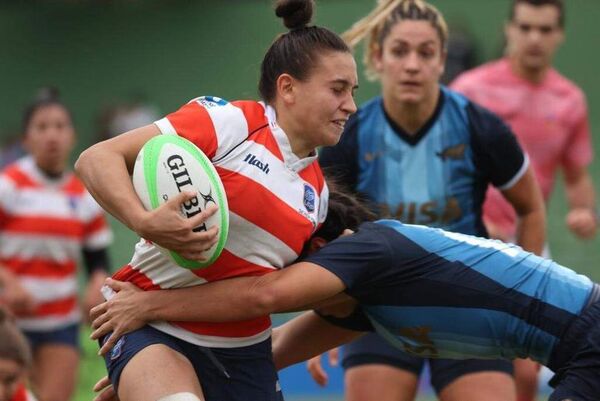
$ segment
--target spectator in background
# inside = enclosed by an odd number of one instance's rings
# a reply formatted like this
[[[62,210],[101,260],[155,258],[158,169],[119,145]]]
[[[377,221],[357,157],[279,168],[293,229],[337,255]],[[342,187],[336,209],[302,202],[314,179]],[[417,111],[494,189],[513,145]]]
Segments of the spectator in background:
[[[122,133],[127,132],[141,126],[148,125],[159,119],[161,115],[157,107],[147,101],[146,97],[143,93],[135,92],[131,96],[129,101],[119,103],[102,109],[97,119],[98,133],[98,141],[109,139]]]
[[[30,349],[26,339],[16,326],[10,317],[8,312],[0,306],[0,401],[36,401],[35,397],[27,390],[25,386],[27,379],[27,372],[31,365],[32,358]],[[3,278],[0,274],[0,288],[2,288],[3,282]]]
[[[511,127],[530,157],[546,202],[552,190],[557,170],[562,167],[570,210],[566,218],[566,224],[575,235],[585,239],[593,237],[598,229],[598,222],[595,212],[595,194],[588,168],[592,158],[586,101],[581,89],[557,72],[552,66],[553,57],[564,38],[564,6],[562,0],[513,0],[509,20],[505,25],[506,47],[506,56],[499,60],[489,63],[463,74],[452,84],[452,88],[465,94],[471,99],[501,116]],[[489,189],[484,209],[484,217],[491,236],[507,241],[515,240],[516,217],[512,207],[493,189]],[[537,389],[537,368],[526,361],[517,361],[515,367],[520,400],[533,400]]]
[[[449,34],[447,46],[447,56],[444,71],[440,80],[441,83],[446,85],[453,81],[461,73],[474,67],[478,64],[478,52],[474,36],[467,27],[465,23],[459,23],[449,23]]]
[[[77,264],[82,255],[88,268],[89,280],[84,299],[84,313],[101,300],[100,288],[103,284],[108,266],[107,248],[112,237],[102,211],[68,167],[68,160],[75,141],[75,133],[69,111],[58,99],[55,92],[46,90],[26,109],[23,119],[24,144],[29,154],[5,168],[0,174],[0,273],[3,285],[0,300],[17,318],[16,323],[24,332],[32,347],[33,353],[32,377],[34,386],[41,401],[68,401],[73,393],[79,361],[78,330],[81,313],[78,307]]]

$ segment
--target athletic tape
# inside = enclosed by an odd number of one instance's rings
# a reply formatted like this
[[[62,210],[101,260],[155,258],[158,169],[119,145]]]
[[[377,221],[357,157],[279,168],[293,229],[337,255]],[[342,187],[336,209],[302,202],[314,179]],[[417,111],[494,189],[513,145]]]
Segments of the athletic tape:
[[[202,400],[192,393],[186,392],[180,392],[163,397],[156,401],[202,401]]]

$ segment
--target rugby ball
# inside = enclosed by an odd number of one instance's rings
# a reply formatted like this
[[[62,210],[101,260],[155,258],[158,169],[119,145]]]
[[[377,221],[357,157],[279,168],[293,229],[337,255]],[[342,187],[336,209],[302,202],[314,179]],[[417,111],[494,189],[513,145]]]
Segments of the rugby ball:
[[[220,177],[208,157],[197,147],[189,141],[177,135],[157,135],[144,145],[136,158],[132,179],[134,188],[146,210],[154,210],[183,191],[196,192],[198,196],[181,205],[181,214],[188,219],[216,203],[219,211],[209,218],[203,225],[196,227],[193,231],[204,231],[215,225],[219,228],[219,235],[218,242],[209,249],[205,251],[203,255],[206,260],[202,262],[190,260],[173,251],[158,247],[163,253],[174,261],[179,266],[190,269],[196,269],[206,267],[213,263],[219,256],[224,248],[228,233],[229,217],[228,206],[225,192]]]

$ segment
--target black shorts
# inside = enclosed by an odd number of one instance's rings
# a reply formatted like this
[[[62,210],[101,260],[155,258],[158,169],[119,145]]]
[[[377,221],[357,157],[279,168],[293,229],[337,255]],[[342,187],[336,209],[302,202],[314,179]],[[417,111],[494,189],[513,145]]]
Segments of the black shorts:
[[[120,338],[112,349],[104,357],[111,381],[116,389],[123,369],[134,356],[143,349],[154,344],[163,344],[185,356],[192,364],[199,379],[206,401],[220,401],[224,400],[237,401],[255,400],[260,401],[284,401],[272,359],[271,339],[249,346],[234,348],[208,348],[189,343],[148,326],[127,334]]]
[[[600,400],[600,300],[583,310],[581,315],[573,321],[554,350],[548,365],[556,374],[550,381],[550,385],[556,389],[548,401],[556,401],[569,400],[576,401],[595,401]]]
[[[416,377],[420,375],[426,361],[429,361],[432,385],[438,394],[449,384],[456,379],[466,374],[487,371],[492,371],[513,374],[512,362],[505,360],[478,360],[474,359],[460,360],[438,359],[425,359],[410,355],[392,346],[376,333],[368,333],[368,334],[343,347],[342,366],[346,369],[357,366],[369,364],[383,364],[414,373]]]
[[[70,346],[79,351],[80,347],[79,340],[79,324],[75,323],[62,328],[46,331],[37,331],[23,330],[23,334],[25,335],[31,346],[34,350],[40,346],[51,344],[57,344]]]

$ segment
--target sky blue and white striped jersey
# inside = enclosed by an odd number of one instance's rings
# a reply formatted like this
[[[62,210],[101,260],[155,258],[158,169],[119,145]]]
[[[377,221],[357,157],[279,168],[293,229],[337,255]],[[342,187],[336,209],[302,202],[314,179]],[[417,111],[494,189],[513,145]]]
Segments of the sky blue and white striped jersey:
[[[358,300],[363,314],[356,312],[352,319],[342,319],[336,323],[357,329],[374,329],[388,341],[406,352],[423,357],[464,359],[469,358],[531,358],[546,365],[553,349],[572,320],[582,311],[595,287],[590,279],[558,264],[525,251],[516,245],[417,225],[404,225],[394,219],[362,224],[356,234],[335,240],[307,259],[337,275],[347,286],[346,292]]]
[[[382,97],[377,97],[364,104],[348,123],[340,141],[336,146],[322,149],[319,158],[321,166],[349,188],[362,194],[373,203],[373,207],[380,216],[394,218],[407,223],[441,227],[448,230],[485,236],[486,232],[481,219],[481,210],[486,189],[490,183],[502,189],[508,189],[522,177],[528,166],[528,161],[511,131],[497,116],[471,102],[462,95],[442,87],[438,104],[434,114],[418,133],[411,136],[391,120],[384,110]]]

